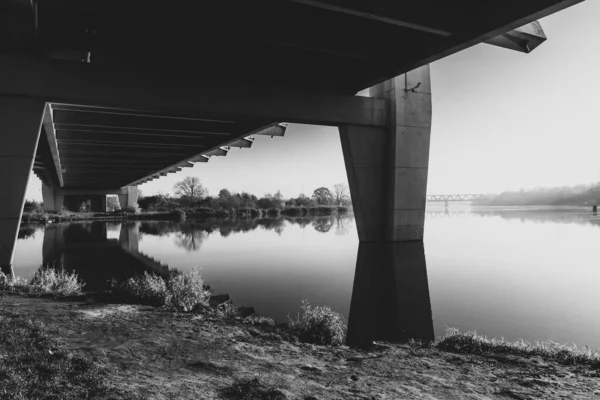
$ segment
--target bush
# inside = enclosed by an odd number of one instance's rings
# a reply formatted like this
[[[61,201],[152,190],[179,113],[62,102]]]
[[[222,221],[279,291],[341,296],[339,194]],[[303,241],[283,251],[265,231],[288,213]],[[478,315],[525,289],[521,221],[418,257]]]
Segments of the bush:
[[[181,209],[177,209],[175,210],[174,210],[169,214],[172,220],[178,222],[184,222],[186,219],[186,213]]]
[[[288,316],[287,321],[289,328],[298,335],[300,341],[313,344],[337,346],[343,344],[347,328],[347,324],[342,315],[334,311],[328,306],[312,306],[306,299],[301,304],[302,314],[298,314],[297,318],[293,319]]]
[[[269,208],[267,211],[267,216],[272,218],[279,217],[280,213],[280,210],[276,208]]]
[[[85,284],[79,281],[78,275],[75,273],[69,273],[63,270],[58,271],[52,268],[40,268],[26,284],[29,293],[36,295],[52,295],[56,297],[64,297],[80,295]]]
[[[176,311],[191,312],[203,307],[208,307],[211,293],[209,287],[205,286],[198,268],[194,268],[189,272],[184,274],[173,271],[167,279],[146,272],[142,275],[130,278],[122,284],[113,280],[109,284],[107,294],[112,301],[121,301],[129,303],[145,304],[157,306],[163,306],[169,310]]]
[[[206,307],[209,305],[210,291],[204,286],[204,282],[200,274],[199,268],[193,268],[189,273],[181,274],[172,274],[169,279],[167,287],[168,287],[167,295],[165,301],[165,305],[169,310],[188,312],[193,311],[200,307]]]
[[[144,304],[159,306],[164,305],[167,294],[167,287],[165,281],[161,277],[144,272],[144,274],[137,277],[129,278],[122,287],[119,287],[113,283],[113,287],[119,292],[125,295],[126,299],[129,297],[137,302]]]
[[[10,276],[0,272],[0,290],[5,291],[12,292],[19,291],[23,291],[27,289],[27,281],[18,277],[14,277],[14,278]]]

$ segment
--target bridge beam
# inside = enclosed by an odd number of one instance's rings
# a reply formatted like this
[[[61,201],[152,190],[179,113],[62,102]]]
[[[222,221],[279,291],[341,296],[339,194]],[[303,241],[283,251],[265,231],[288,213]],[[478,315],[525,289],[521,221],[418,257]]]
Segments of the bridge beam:
[[[370,88],[370,96],[389,100],[390,109],[388,113],[390,116],[389,125],[385,128],[350,125],[340,125],[340,135],[360,242],[390,242],[421,241],[423,240],[431,123],[431,90],[429,66],[424,66]]]
[[[0,96],[0,254],[0,267],[3,272],[12,272],[12,264],[15,244],[21,218],[29,175],[33,165],[41,128],[45,102],[37,99],[13,98]]]

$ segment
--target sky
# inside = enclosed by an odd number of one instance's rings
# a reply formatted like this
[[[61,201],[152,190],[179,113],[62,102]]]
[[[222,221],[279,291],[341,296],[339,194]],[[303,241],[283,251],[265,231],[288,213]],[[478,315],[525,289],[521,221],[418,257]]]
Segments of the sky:
[[[600,48],[597,44],[600,40],[600,1],[590,0],[540,20],[548,40],[528,55],[484,44],[480,44],[431,64],[433,120],[432,124],[428,194],[479,193],[496,193],[509,190],[594,183],[600,181],[600,159],[597,155],[600,144],[600,103],[597,99],[600,88]],[[232,149],[226,157],[214,157],[209,161],[139,186],[144,195],[173,193],[173,184],[187,176],[197,176],[213,196],[223,187],[235,192],[246,191],[260,196],[280,190],[285,198],[302,194],[311,195],[314,188],[347,182],[340,142],[337,128],[310,125],[290,124],[284,138],[257,137],[251,149]],[[26,198],[41,201],[41,182],[31,173]]]

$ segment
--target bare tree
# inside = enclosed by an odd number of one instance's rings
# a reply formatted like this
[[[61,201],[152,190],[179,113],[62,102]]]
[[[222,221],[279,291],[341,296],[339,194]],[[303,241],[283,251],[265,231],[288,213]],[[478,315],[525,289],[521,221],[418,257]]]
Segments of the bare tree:
[[[342,205],[342,204],[344,200],[349,200],[350,196],[349,195],[349,190],[348,185],[341,183],[339,184],[335,184],[333,187],[333,196],[334,202],[337,206]]]
[[[192,203],[196,202],[204,197],[208,195],[208,190],[201,185],[199,178],[195,177],[188,176],[174,185],[175,194],[180,197],[188,199]]]

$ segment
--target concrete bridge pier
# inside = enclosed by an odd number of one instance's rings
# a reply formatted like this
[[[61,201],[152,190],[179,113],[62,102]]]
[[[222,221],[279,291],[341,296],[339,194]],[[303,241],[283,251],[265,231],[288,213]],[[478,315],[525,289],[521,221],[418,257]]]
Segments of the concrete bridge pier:
[[[341,125],[339,129],[360,243],[349,321],[348,345],[364,345],[375,340],[405,340],[410,326],[417,324],[424,329],[417,329],[414,334],[428,341],[432,333],[426,273],[423,243],[432,110],[431,105],[431,90],[429,66],[424,66],[370,88],[370,96],[389,100],[389,124],[387,128],[353,125]],[[413,284],[410,271],[418,271],[418,284],[425,287],[420,293],[425,300],[417,302],[428,312],[421,313],[429,323],[414,320],[416,315],[408,309],[412,303],[408,293]],[[385,303],[382,296],[387,296],[395,305],[386,312],[379,313],[375,310]],[[378,284],[387,279],[396,280],[396,284],[385,288]],[[413,242],[417,248],[411,247],[405,242]],[[374,278],[368,274],[367,270],[373,270]]]
[[[3,272],[11,273],[14,250],[23,208],[29,175],[33,165],[40,133],[45,102],[39,99],[7,96],[0,96],[0,267]]]
[[[431,124],[431,91],[429,66],[424,66],[370,88],[370,96],[388,99],[391,108],[389,126],[385,128],[353,125],[340,125],[340,135],[359,236],[361,242],[390,242],[419,241],[423,239]]]
[[[137,206],[138,196],[138,186],[128,186],[123,188],[127,193],[119,194],[118,196],[121,209],[123,209],[131,207],[135,208]]]
[[[62,210],[64,203],[64,195],[56,192],[56,191],[53,187],[42,184],[42,198],[44,210],[47,212],[50,211],[59,212]]]

